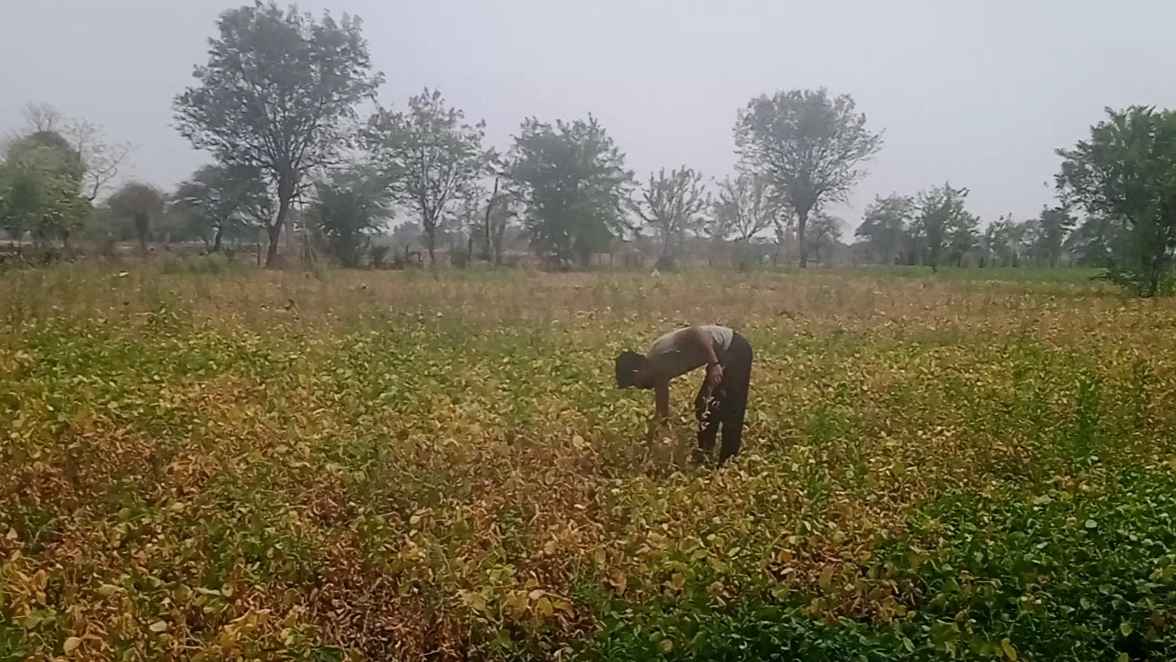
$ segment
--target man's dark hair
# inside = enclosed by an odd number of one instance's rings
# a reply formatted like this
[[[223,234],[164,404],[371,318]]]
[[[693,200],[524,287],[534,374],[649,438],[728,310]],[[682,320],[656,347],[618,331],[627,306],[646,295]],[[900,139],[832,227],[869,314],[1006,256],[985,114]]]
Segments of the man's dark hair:
[[[616,377],[618,388],[626,388],[632,386],[634,377],[638,370],[644,365],[647,358],[643,355],[632,351],[626,350],[618,356],[615,363],[616,367]]]

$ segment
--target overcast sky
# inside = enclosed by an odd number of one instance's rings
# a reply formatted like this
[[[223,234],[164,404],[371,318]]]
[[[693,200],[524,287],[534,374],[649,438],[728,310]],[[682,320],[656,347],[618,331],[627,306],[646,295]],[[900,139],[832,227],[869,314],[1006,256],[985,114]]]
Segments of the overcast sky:
[[[376,67],[387,75],[381,101],[399,106],[425,86],[437,88],[472,119],[486,119],[491,142],[504,149],[526,115],[549,121],[598,115],[642,178],[651,170],[685,164],[718,178],[730,172],[734,161],[732,129],[737,110],[756,94],[825,85],[832,94],[851,93],[875,130],[885,129],[884,146],[848,208],[836,210],[855,226],[862,208],[877,194],[910,193],[947,181],[970,189],[969,207],[988,221],[1004,213],[1030,217],[1052,199],[1052,177],[1059,161],[1053,150],[1081,140],[1106,107],[1141,103],[1176,107],[1175,1],[1129,0],[1117,6],[1092,0],[869,0],[809,2],[758,0],[701,1],[603,0],[568,2],[533,0],[320,0],[298,3],[303,9],[361,16]],[[130,175],[169,188],[206,160],[172,129],[172,98],[191,82],[192,66],[203,61],[216,18],[233,0],[0,0],[0,131],[21,127],[20,107],[28,101],[49,102],[68,116],[82,116],[102,126],[109,138],[134,143]]]

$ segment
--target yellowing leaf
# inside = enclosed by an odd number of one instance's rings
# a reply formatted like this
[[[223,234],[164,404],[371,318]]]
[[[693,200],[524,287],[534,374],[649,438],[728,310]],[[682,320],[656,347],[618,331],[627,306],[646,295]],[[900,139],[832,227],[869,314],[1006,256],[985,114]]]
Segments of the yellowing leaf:
[[[1015,662],[1018,658],[1017,652],[1015,648],[1011,643],[1009,638],[1006,637],[1001,640],[1001,647],[1005,655],[1011,662]]]
[[[70,654],[78,648],[79,648],[82,642],[81,639],[75,636],[71,636],[66,639],[64,643],[63,648],[65,654]]]
[[[674,649],[674,645],[671,639],[663,639],[659,645],[660,650],[664,653],[669,653]]]
[[[168,629],[168,623],[164,621],[160,620],[153,623],[149,626],[149,630],[155,633],[162,633]]]
[[[822,590],[827,590],[831,587],[834,572],[834,568],[828,565],[818,578],[818,584]]]
[[[536,604],[536,609],[539,614],[545,618],[551,618],[554,613],[554,608],[551,601],[545,597],[541,597]]]
[[[469,593],[467,596],[467,604],[476,611],[480,612],[484,612],[487,606],[485,598],[479,593]]]
[[[674,572],[668,584],[674,591],[680,591],[684,588],[685,582],[685,578],[682,573]]]
[[[623,594],[627,585],[627,580],[623,571],[618,569],[610,570],[607,576],[607,582],[616,589],[618,593]]]
[[[519,617],[525,613],[527,605],[527,595],[521,592],[512,592],[503,602],[504,607],[512,616]]]

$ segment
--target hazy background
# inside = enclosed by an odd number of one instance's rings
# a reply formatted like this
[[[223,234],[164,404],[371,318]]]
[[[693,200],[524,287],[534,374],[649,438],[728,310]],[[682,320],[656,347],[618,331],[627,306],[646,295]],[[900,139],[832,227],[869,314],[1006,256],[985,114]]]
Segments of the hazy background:
[[[1052,178],[1059,162],[1053,151],[1085,137],[1089,125],[1101,119],[1104,107],[1141,103],[1176,107],[1176,53],[1172,39],[1176,1],[1138,0],[1117,5],[1089,0],[990,0],[975,2],[917,0],[816,2],[595,0],[591,2],[436,0],[432,1],[343,0],[336,2],[299,2],[301,9],[362,16],[375,67],[387,75],[381,101],[400,105],[425,86],[438,88],[470,118],[487,120],[489,143],[504,149],[525,115],[550,120],[597,115],[628,156],[627,163],[644,179],[650,170],[686,164],[716,178],[729,173],[734,162],[732,129],[737,112],[752,96],[789,88],[826,86],[832,94],[851,93],[873,129],[886,129],[882,150],[848,209],[835,210],[856,227],[861,209],[877,194],[914,192],[947,181],[970,188],[969,208],[988,222],[1009,211],[1021,218],[1035,215],[1052,197]],[[135,144],[127,174],[169,188],[206,160],[172,129],[171,98],[189,84],[193,65],[206,61],[206,42],[219,12],[240,2],[221,0],[0,0],[0,132],[21,126],[20,107],[28,101],[48,101],[68,116],[82,116],[102,126],[109,138]]]

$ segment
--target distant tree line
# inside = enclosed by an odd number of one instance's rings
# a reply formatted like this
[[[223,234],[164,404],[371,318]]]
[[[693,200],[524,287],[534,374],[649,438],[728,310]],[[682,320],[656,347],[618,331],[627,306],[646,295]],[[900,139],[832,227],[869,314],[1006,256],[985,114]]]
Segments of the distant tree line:
[[[782,91],[753,98],[735,114],[735,174],[716,182],[684,164],[638,178],[599,119],[524,119],[505,152],[485,146],[485,122],[471,122],[436,90],[425,89],[397,110],[375,101],[385,76],[373,68],[360,18],[314,17],[289,6],[258,2],[222,12],[204,62],[193,69],[194,83],[173,99],[178,132],[213,159],[170,192],[133,180],[112,193],[105,190],[127,156],[128,146],[108,144],[86,121],[64,120],[48,106],[28,106],[29,129],[5,142],[0,163],[0,224],[9,237],[65,247],[78,235],[109,242],[134,241],[143,253],[152,241],[200,242],[209,253],[252,244],[267,267],[277,266],[284,243],[307,257],[324,254],[344,268],[383,262],[389,251],[387,229],[397,219],[416,230],[424,258],[436,263],[440,249],[457,265],[478,260],[501,264],[509,248],[521,244],[553,269],[581,268],[623,244],[640,244],[664,269],[701,252],[708,260],[795,262],[800,268],[848,254],[855,263],[955,266],[1103,266],[1109,278],[1144,296],[1168,291],[1176,236],[1176,118],[1171,111],[1136,106],[1114,112],[1072,149],[1057,151],[1064,161],[1056,180],[1060,202],[1031,219],[1004,217],[985,223],[967,208],[968,189],[946,183],[915,194],[878,197],[864,213],[851,248],[841,241],[847,222],[829,212],[851,194],[882,147],[882,132],[871,131],[850,95],[833,96],[822,89]]]

